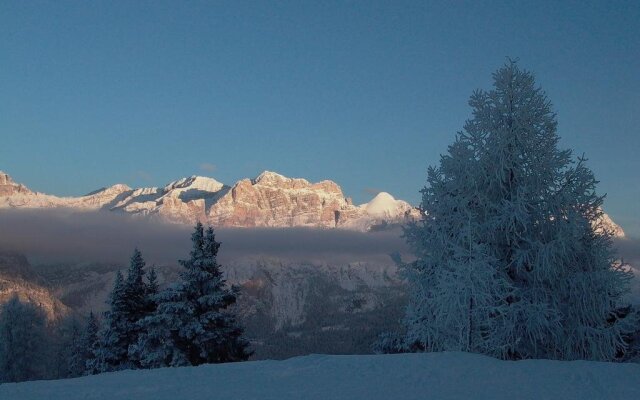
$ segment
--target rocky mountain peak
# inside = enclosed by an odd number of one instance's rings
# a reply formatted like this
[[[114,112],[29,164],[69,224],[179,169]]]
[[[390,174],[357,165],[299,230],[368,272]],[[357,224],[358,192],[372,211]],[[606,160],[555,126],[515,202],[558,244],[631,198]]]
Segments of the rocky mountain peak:
[[[180,179],[172,182],[165,186],[164,189],[166,192],[177,189],[191,189],[200,190],[206,192],[217,192],[225,185],[212,178],[194,175],[190,177]]]
[[[257,184],[267,186],[280,186],[284,184],[288,183],[292,181],[292,179],[282,175],[275,172],[265,170],[260,174],[252,180],[252,184]]]
[[[25,186],[21,184],[16,183],[6,172],[0,171],[0,196],[10,196],[18,194],[32,194],[34,193]]]
[[[12,179],[9,175],[4,172],[0,170],[0,185],[7,185],[14,184],[13,180]]]
[[[368,214],[373,216],[382,217],[386,215],[391,215],[395,213],[398,208],[402,206],[393,196],[386,192],[380,192],[368,203],[365,205],[365,209]]]
[[[339,185],[330,180],[324,180],[316,183],[312,183],[303,178],[290,178],[275,172],[269,171],[264,171],[255,178],[249,181],[251,185],[256,185],[273,188],[280,190],[309,190],[343,197],[342,191]]]

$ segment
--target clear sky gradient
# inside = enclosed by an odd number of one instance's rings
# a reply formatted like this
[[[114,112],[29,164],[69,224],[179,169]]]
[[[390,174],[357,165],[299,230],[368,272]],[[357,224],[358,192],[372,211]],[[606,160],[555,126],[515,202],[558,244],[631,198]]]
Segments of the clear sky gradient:
[[[78,195],[119,181],[134,186],[159,186],[177,178],[194,174],[211,176],[229,185],[244,177],[253,177],[265,169],[312,180],[333,179],[358,203],[370,200],[371,193],[381,189],[417,205],[428,165],[435,164],[471,112],[466,102],[473,89],[490,87],[492,74],[509,56],[534,73],[556,108],[562,145],[586,154],[600,182],[600,193],[608,193],[605,210],[631,234],[640,237],[640,1],[567,2],[434,2],[368,1],[214,2],[70,1],[48,2],[0,0],[0,168],[34,189],[59,195]]]

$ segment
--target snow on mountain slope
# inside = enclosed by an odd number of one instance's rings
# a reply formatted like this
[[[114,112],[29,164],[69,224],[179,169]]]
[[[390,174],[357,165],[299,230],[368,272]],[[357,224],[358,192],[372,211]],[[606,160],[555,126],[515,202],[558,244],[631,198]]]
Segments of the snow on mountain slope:
[[[18,254],[8,253],[0,253],[0,305],[8,301],[16,295],[22,302],[27,302],[36,305],[42,309],[49,320],[56,320],[68,314],[70,310],[55,297],[48,288],[46,288],[38,275],[31,267],[24,256]]]
[[[369,225],[366,230],[376,226],[392,224],[402,224],[411,221],[419,220],[422,215],[419,209],[402,200],[396,199],[390,194],[386,192],[380,192],[369,202],[358,206],[365,220],[375,221]]]
[[[381,192],[373,198],[370,202],[364,205],[366,212],[370,215],[383,217],[389,215],[397,215],[397,208],[402,208],[403,202],[396,201],[394,197],[389,194],[385,192]]]
[[[163,190],[164,196],[168,197],[177,198],[184,202],[188,202],[194,200],[210,198],[225,189],[229,190],[225,185],[212,178],[197,176],[192,176],[188,178],[183,178],[166,185]]]
[[[128,192],[106,209],[113,211],[118,211],[130,214],[148,216],[159,218],[168,222],[186,224],[193,224],[197,221],[207,221],[205,211],[207,204],[228,190],[228,187],[212,178],[197,176],[192,176],[174,181],[161,188],[141,188]]]
[[[65,380],[28,382],[0,385],[0,398],[16,400],[39,399],[102,399],[106,400],[133,399],[141,400],[260,399],[286,400],[291,399],[321,400],[342,399],[354,400],[401,399],[455,399],[500,400],[527,399],[590,400],[601,399],[634,400],[640,398],[640,365],[578,361],[569,362],[542,360],[502,361],[480,355],[464,353],[429,353],[367,356],[338,356],[312,355],[280,361],[261,361],[151,370],[125,371]]]
[[[625,233],[622,228],[611,219],[608,214],[603,214],[602,218],[602,222],[604,226],[608,231],[612,232],[614,237],[620,238],[624,238],[626,237]]]

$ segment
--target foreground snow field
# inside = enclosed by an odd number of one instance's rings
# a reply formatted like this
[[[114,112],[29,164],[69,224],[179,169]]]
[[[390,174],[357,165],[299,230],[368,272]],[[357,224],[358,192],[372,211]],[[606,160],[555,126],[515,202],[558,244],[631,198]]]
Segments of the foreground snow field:
[[[227,399],[367,399],[582,399],[640,399],[640,365],[588,362],[583,361],[565,362],[542,360],[532,360],[513,362],[501,361],[484,356],[462,353],[349,356],[312,355],[280,361],[261,361],[207,366],[119,372],[66,380],[30,382],[0,385],[0,399],[110,399],[168,400]]]

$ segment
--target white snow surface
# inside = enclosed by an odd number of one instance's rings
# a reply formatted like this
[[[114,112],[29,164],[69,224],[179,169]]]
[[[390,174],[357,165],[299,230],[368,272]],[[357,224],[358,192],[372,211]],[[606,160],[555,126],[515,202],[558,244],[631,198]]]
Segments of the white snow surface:
[[[543,360],[502,361],[479,355],[464,353],[416,354],[348,356],[311,355],[280,361],[262,361],[151,370],[125,371],[66,380],[30,382],[0,385],[0,399],[110,399],[166,400],[233,399],[347,399],[351,400],[402,399],[564,399],[640,399],[640,365],[577,361],[567,362]]]
[[[206,192],[210,192],[214,193],[220,190],[224,185],[216,180],[212,178],[195,175],[187,178],[182,178],[176,181],[174,181],[166,185],[164,189],[167,192],[172,190],[176,190],[180,192],[188,190],[200,190]]]

